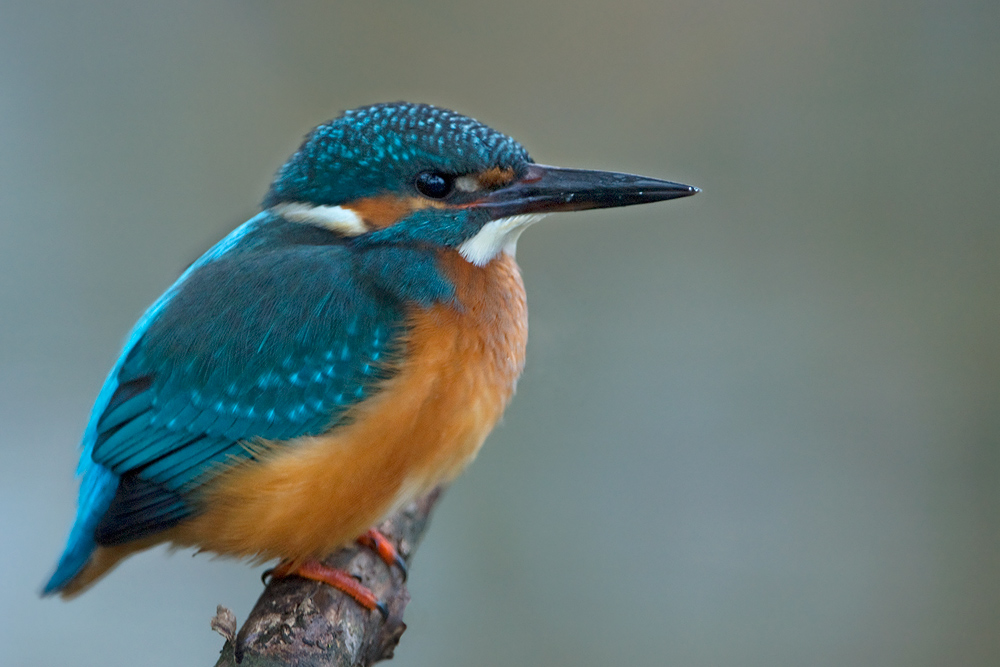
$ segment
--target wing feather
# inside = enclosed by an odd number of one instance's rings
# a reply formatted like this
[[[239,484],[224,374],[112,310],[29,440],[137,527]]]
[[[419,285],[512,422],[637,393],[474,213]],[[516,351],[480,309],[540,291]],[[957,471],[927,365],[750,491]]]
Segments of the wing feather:
[[[245,443],[262,439],[278,443],[334,429],[348,408],[376,391],[380,382],[391,375],[403,328],[402,306],[385,294],[354,283],[347,251],[336,247],[301,246],[254,254],[220,258],[189,274],[129,349],[112,379],[118,386],[98,419],[91,459],[120,477],[119,488],[95,531],[98,543],[112,544],[135,539],[164,529],[199,510],[197,491],[225,462],[252,457]]]

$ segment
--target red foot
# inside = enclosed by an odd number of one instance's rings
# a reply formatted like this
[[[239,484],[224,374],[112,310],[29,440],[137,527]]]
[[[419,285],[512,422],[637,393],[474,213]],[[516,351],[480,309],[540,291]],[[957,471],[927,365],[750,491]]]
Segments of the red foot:
[[[380,532],[374,528],[369,530],[357,539],[358,543],[372,550],[390,567],[395,566],[399,568],[402,574],[404,583],[407,578],[408,572],[406,564],[391,541]]]
[[[388,617],[388,610],[385,604],[377,599],[370,589],[366,587],[345,571],[328,567],[316,561],[308,561],[296,567],[292,567],[289,563],[284,561],[267,573],[273,577],[280,577],[297,576],[325,583],[348,595],[366,609],[371,610],[378,610],[384,619]]]

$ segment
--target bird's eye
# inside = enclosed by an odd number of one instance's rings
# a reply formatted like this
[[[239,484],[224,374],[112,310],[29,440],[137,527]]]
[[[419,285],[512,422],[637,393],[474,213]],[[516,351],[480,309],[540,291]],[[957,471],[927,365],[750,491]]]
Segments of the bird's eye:
[[[422,172],[416,177],[415,184],[416,189],[423,195],[430,198],[441,199],[445,197],[452,191],[454,182],[454,177],[440,173],[426,171],[428,172]]]

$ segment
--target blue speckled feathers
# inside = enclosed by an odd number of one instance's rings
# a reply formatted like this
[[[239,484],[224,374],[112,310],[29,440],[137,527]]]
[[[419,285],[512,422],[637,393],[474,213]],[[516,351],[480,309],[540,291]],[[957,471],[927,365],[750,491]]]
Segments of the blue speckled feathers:
[[[315,204],[338,205],[356,198],[369,196],[388,191],[402,191],[409,187],[412,176],[425,168],[457,174],[469,173],[493,167],[518,167],[531,161],[527,152],[517,141],[473,119],[449,110],[428,105],[399,102],[373,105],[349,111],[337,118],[316,128],[279,172],[264,202],[265,208],[284,201],[305,201]]]
[[[118,374],[119,387],[98,422],[92,459],[121,476],[132,476],[129,502],[113,503],[97,530],[98,543],[119,543],[158,530],[195,510],[189,493],[207,471],[230,458],[251,456],[242,443],[256,439],[278,441],[320,433],[333,426],[349,406],[365,397],[391,370],[391,358],[403,324],[401,305],[386,294],[373,293],[358,283],[346,248],[300,245],[247,253],[231,253],[194,271],[130,351]]]

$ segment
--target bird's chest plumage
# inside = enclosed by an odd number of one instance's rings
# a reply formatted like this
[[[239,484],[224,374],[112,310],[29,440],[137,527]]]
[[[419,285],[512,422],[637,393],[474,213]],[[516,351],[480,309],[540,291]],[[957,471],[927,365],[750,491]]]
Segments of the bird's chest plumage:
[[[527,335],[527,313],[523,283],[514,258],[504,253],[482,268],[470,264],[453,251],[446,251],[439,259],[440,270],[456,287],[455,301],[424,308],[413,306],[407,315],[408,331],[396,372],[373,397],[355,406],[346,422],[324,435],[301,438],[297,443],[267,451],[258,462],[243,465],[221,475],[207,492],[205,512],[180,528],[173,541],[231,555],[296,558],[318,557],[349,541],[409,500],[456,476],[473,459],[510,399],[524,364]]]
[[[427,428],[421,439],[428,444],[436,442],[438,451],[428,457],[427,483],[437,483],[432,478],[440,474],[447,480],[458,474],[477,452],[483,440],[499,419],[514,390],[524,365],[527,336],[527,313],[523,283],[514,258],[504,253],[484,267],[476,267],[452,252],[442,261],[446,274],[457,287],[454,304],[439,305],[412,313],[407,364],[413,364],[412,375],[420,387],[409,394],[424,397]]]

